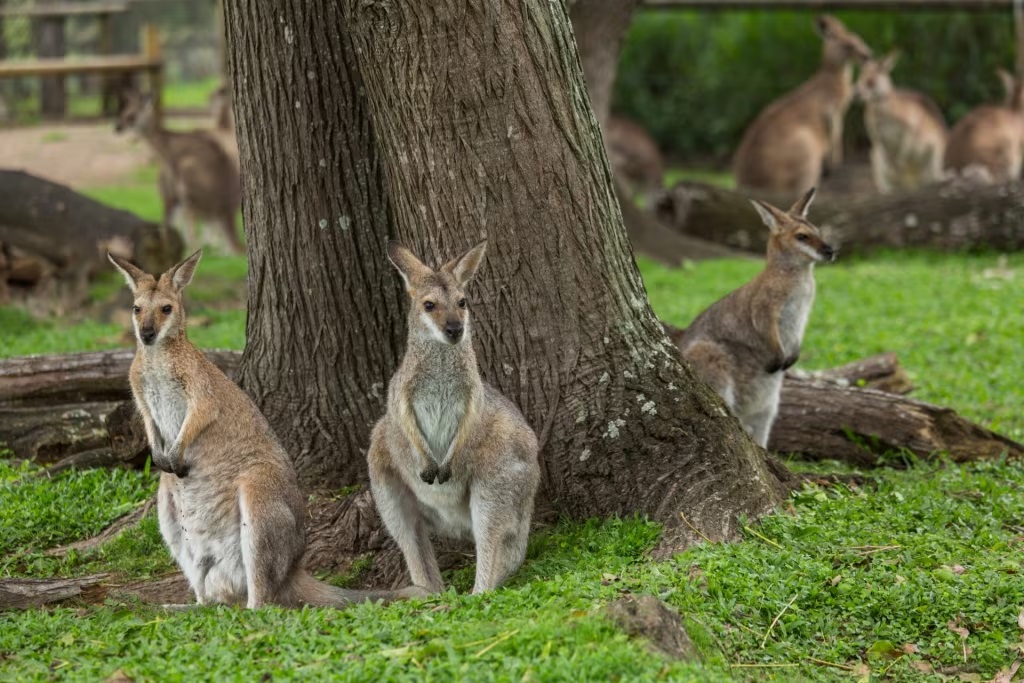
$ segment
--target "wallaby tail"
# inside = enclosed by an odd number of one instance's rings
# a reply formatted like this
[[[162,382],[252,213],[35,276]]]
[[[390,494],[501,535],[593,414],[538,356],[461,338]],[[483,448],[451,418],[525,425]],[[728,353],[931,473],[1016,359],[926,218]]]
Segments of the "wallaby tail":
[[[381,600],[385,603],[415,597],[425,597],[429,594],[424,588],[413,586],[395,591],[370,591],[342,589],[318,580],[305,572],[301,572],[296,578],[293,587],[295,602],[312,606],[333,607],[343,608],[356,603]]]

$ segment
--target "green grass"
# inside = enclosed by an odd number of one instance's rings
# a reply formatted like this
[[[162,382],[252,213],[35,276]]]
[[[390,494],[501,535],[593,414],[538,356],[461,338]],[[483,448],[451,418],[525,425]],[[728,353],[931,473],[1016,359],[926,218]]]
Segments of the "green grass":
[[[985,681],[1013,661],[1024,636],[1016,617],[1024,607],[1020,546],[1024,539],[1024,465],[1006,462],[956,466],[938,460],[900,471],[878,470],[866,490],[806,488],[794,495],[785,512],[765,518],[740,544],[697,546],[667,562],[648,558],[660,529],[642,519],[562,523],[533,534],[527,562],[507,587],[483,598],[468,596],[473,570],[461,569],[445,577],[454,589],[436,598],[388,606],[362,605],[346,611],[206,608],[180,613],[114,600],[105,605],[0,614],[0,680],[104,680],[119,668],[136,681],[218,680],[822,680],[921,680],[928,667]],[[1021,330],[1018,280],[1024,256],[1010,255],[1002,266],[995,255],[938,255],[910,252],[843,260],[817,271],[818,295],[799,366],[825,368],[885,350],[897,351],[918,387],[916,397],[944,404],[1020,439],[1024,437],[1024,397],[1015,382],[1024,372],[1018,349]],[[122,471],[69,473],[45,481],[0,463],[0,576],[69,576],[103,571],[123,580],[160,575],[173,568],[152,512],[139,525],[97,550],[51,559],[43,549],[89,536],[151,495],[155,479],[147,473]],[[762,266],[757,262],[706,262],[678,270],[640,263],[653,307],[663,319],[681,326],[720,296],[750,279]],[[186,296],[197,326],[189,333],[200,346],[239,348],[244,344],[244,312],[238,307],[246,275],[245,259],[207,256]],[[670,663],[605,621],[602,609],[623,590],[658,595],[680,611],[705,660],[698,664]],[[82,320],[36,320],[12,309],[0,309],[0,356],[125,346],[123,326]],[[151,218],[159,215],[151,167],[126,187],[94,189],[93,195]],[[110,273],[91,287],[97,300],[117,296],[122,282]],[[327,577],[333,583],[348,584],[352,576]],[[966,643],[949,626],[969,630]],[[793,465],[816,471],[833,465]]]

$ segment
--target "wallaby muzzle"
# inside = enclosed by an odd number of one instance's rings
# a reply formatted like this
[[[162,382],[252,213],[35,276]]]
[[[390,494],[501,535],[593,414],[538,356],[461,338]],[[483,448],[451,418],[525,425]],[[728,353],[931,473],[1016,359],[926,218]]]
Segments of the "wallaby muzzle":
[[[146,345],[152,345],[156,338],[157,333],[154,327],[148,325],[139,328],[139,336],[142,342]]]
[[[828,244],[823,244],[819,250],[819,252],[826,261],[833,262],[836,260],[836,250]]]
[[[450,322],[452,321],[446,323],[444,331],[448,340],[453,343],[457,342],[462,336],[464,328],[460,322]]]

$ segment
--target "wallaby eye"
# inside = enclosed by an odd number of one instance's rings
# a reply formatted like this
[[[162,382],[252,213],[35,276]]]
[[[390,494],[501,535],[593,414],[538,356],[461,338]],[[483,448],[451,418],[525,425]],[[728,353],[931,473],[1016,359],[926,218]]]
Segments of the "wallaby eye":
[[[133,312],[136,313],[136,314],[141,312],[141,307],[137,305],[134,305],[133,308]]]
[[[433,311],[435,307],[435,303],[430,301],[426,301],[423,305],[425,310],[429,312],[429,311]]]
[[[800,233],[801,234],[797,234],[796,239],[801,242],[805,243],[809,241],[809,239],[808,235]]]
[[[170,314],[172,311],[172,306],[170,305],[166,305],[162,307],[162,312],[165,314]]]
[[[467,299],[463,298],[459,300],[458,304],[459,308],[461,308],[465,309],[467,304],[466,300]]]

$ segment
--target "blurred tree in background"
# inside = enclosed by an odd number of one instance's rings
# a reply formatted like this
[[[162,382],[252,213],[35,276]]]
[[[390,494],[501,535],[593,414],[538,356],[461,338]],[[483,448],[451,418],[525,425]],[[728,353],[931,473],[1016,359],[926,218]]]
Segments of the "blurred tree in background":
[[[635,17],[623,51],[615,89],[613,110],[645,125],[667,155],[678,159],[728,162],[745,129],[764,105],[808,78],[819,65],[821,44],[813,28],[814,13],[806,12],[753,12],[639,11]],[[849,12],[836,15],[865,39],[878,55],[897,47],[902,54],[893,76],[897,86],[919,89],[935,98],[950,123],[981,102],[1003,99],[1003,91],[994,71],[1000,67],[1012,69],[1014,61],[1013,23],[1009,12],[963,13],[941,12]],[[847,119],[848,145],[866,146],[860,107],[853,107]]]

